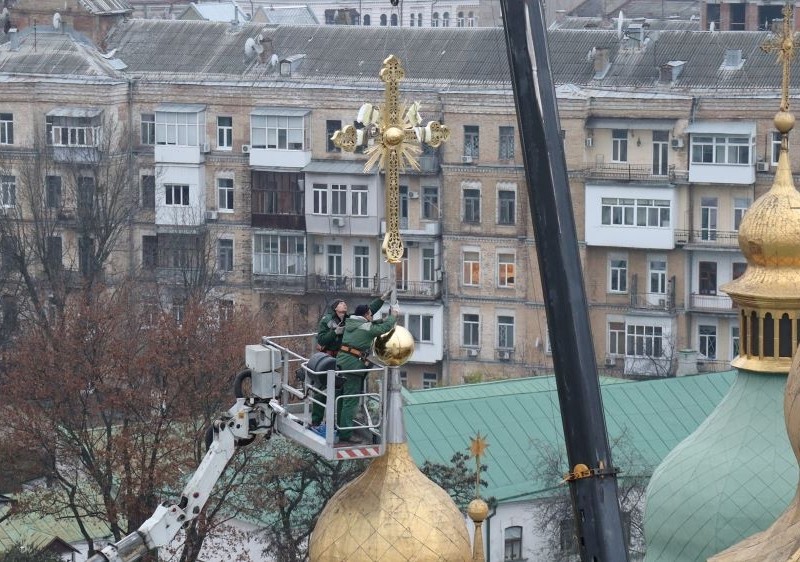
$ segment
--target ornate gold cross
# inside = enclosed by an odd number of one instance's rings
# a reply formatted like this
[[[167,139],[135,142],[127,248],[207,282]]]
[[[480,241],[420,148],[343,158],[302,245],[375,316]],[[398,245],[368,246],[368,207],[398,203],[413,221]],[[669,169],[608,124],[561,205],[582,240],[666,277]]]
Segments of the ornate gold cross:
[[[781,32],[760,46],[765,53],[777,53],[778,62],[782,64],[783,69],[782,84],[782,96],[780,110],[784,112],[788,111],[789,107],[789,95],[790,65],[792,60],[796,54],[796,49],[800,46],[800,42],[794,39],[793,23],[793,9],[792,5],[787,3],[782,10],[783,18]]]
[[[365,147],[371,139],[375,142],[364,151],[369,157],[364,169],[366,173],[377,163],[385,172],[386,182],[385,205],[386,232],[382,246],[382,251],[388,262],[394,264],[402,262],[404,248],[399,229],[399,172],[407,165],[420,169],[416,157],[421,151],[420,144],[424,143],[435,148],[449,138],[449,129],[434,120],[422,127],[418,102],[401,107],[399,97],[399,82],[404,78],[405,73],[398,58],[391,55],[384,60],[379,76],[385,84],[384,106],[380,109],[369,104],[364,104],[359,111],[355,126],[349,125],[333,134],[332,140],[337,147],[352,153],[359,147]]]
[[[480,498],[481,465],[481,457],[485,454],[488,444],[485,436],[482,436],[479,431],[476,436],[471,439],[469,450],[471,454],[476,460],[476,488],[475,497]]]

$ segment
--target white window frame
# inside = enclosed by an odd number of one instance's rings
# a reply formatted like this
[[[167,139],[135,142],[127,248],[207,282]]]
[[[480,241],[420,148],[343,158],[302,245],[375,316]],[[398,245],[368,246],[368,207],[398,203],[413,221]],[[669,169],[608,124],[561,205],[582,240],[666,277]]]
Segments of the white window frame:
[[[156,145],[188,146],[195,147],[204,142],[205,134],[204,112],[200,111],[183,112],[167,111],[156,111]]]
[[[347,216],[347,206],[348,186],[345,184],[330,184],[330,205],[331,215],[342,216]]]
[[[404,315],[403,325],[411,332],[415,340],[422,343],[433,343],[433,315],[415,313]]]
[[[481,339],[481,321],[479,312],[475,311],[462,311],[461,320],[461,342],[463,347],[472,348],[479,348]],[[469,326],[469,335],[467,329]]]
[[[671,220],[671,204],[670,200],[654,199],[620,198],[602,197],[601,202],[601,225],[606,226],[640,228],[670,228]]]
[[[343,278],[343,246],[340,244],[326,244],[326,274],[330,277]]]
[[[420,252],[421,266],[421,280],[424,282],[434,282],[436,273],[436,261],[435,248],[431,247],[423,247]]]
[[[14,122],[13,113],[0,113],[0,145],[14,145]]]
[[[748,166],[752,165],[752,141],[750,137],[738,135],[702,134],[692,134],[691,139],[691,145],[690,158],[691,164],[714,165],[729,165]]]
[[[0,178],[0,206],[4,208],[12,208],[16,207],[16,177],[12,175],[2,175]]]
[[[734,198],[733,218],[733,222],[734,230],[738,232],[740,226],[746,212],[749,208],[753,202],[748,198]]]
[[[233,144],[233,116],[217,116],[217,148],[220,150],[231,151]],[[226,120],[224,119],[230,120],[230,124],[222,124],[222,120]]]
[[[156,120],[155,113],[140,113],[140,136],[142,145],[151,146],[156,145]]]
[[[354,216],[368,216],[368,185],[353,185],[350,187],[351,191],[351,214]]]
[[[234,179],[227,177],[219,177],[217,180],[217,189],[218,195],[217,199],[219,212],[228,213],[234,212]]]
[[[612,151],[611,162],[623,163],[628,161],[628,129],[612,129]]]
[[[608,293],[624,294],[628,292],[628,256],[621,254],[611,254],[608,258]]]
[[[422,186],[422,220],[437,220],[441,218],[439,202],[439,186]]]
[[[438,386],[438,376],[434,373],[424,372],[423,377],[422,388],[427,389],[434,388]]]
[[[697,333],[698,341],[698,351],[703,357],[710,360],[714,360],[717,358],[718,342],[717,326],[713,324],[699,324]]]
[[[666,295],[667,291],[667,260],[665,256],[653,256],[648,258],[648,293],[660,295]],[[663,267],[659,266],[663,263]],[[656,286],[654,291],[654,283]]]
[[[496,282],[498,288],[514,288],[516,275],[516,253],[512,250],[498,250],[497,257]],[[508,261],[509,257],[511,261]]]
[[[367,289],[370,287],[371,276],[370,275],[370,250],[369,246],[363,245],[355,245],[353,248],[353,284],[354,288]]]
[[[328,185],[316,183],[312,187],[312,214],[317,215],[328,215]]]
[[[101,136],[101,128],[93,122],[95,118],[83,117],[46,116],[46,127],[48,134],[48,139],[51,146],[70,147],[84,147],[89,148],[98,146]]]
[[[624,320],[615,320],[609,319],[607,323],[607,332],[608,336],[607,347],[607,354],[614,357],[621,357],[626,355],[626,328]]]
[[[462,187],[462,221],[469,224],[481,224],[481,188],[480,184],[464,184]],[[477,192],[477,199],[475,196]]]
[[[251,115],[251,146],[256,149],[305,151],[305,116],[269,115]]]
[[[481,254],[479,248],[462,248],[462,284],[465,286],[480,286],[481,276]],[[477,265],[477,274],[475,268]]]
[[[497,191],[497,211],[496,220],[498,225],[505,226],[511,226],[516,225],[517,203],[517,189],[515,184],[498,184]],[[511,193],[513,197],[510,202],[511,209],[507,211],[510,213],[509,221],[505,221],[501,220],[506,213],[503,212],[509,203],[508,200],[501,199],[501,193]]]
[[[256,233],[253,236],[253,273],[259,275],[296,276],[306,276],[305,236]]]
[[[516,324],[514,315],[510,313],[498,313],[496,318],[497,326],[497,349],[506,350],[511,350],[515,349]]]
[[[635,324],[631,323],[626,325],[626,356],[631,357],[646,357],[659,358],[664,356],[665,346],[664,339],[666,335],[663,327],[658,325],[646,324]]]
[[[185,184],[164,184],[165,200],[165,205],[169,207],[180,207],[189,206],[191,197],[190,192],[190,186]]]
[[[217,248],[217,267],[219,271],[225,273],[234,271],[234,261],[235,257],[234,248],[234,240],[230,238],[219,238]]]
[[[772,166],[776,166],[778,163],[780,153],[781,145],[781,133],[777,131],[772,131],[771,136],[771,140],[770,144],[771,148],[771,156],[770,161]]]
[[[741,344],[740,335],[740,326],[736,325],[732,325],[730,328],[730,340],[729,359],[732,360],[738,357],[739,353],[737,353],[740,348]]]

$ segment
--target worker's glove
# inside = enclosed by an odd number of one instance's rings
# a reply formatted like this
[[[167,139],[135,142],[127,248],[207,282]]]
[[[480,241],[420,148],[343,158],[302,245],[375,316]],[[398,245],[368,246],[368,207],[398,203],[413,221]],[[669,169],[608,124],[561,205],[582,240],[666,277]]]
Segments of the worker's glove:
[[[395,316],[399,316],[400,312],[400,308],[399,305],[396,304],[390,307],[390,313]]]
[[[392,294],[392,288],[388,288],[381,296],[381,300],[385,301],[389,300]]]
[[[343,334],[344,330],[345,329],[343,325],[336,327],[335,330],[334,330],[337,335],[339,335]]]

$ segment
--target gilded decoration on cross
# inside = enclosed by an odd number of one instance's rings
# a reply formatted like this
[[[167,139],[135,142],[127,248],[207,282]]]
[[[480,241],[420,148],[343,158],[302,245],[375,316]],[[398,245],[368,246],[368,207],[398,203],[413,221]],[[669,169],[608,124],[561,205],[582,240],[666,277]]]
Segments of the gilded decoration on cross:
[[[399,82],[406,76],[399,59],[394,54],[384,60],[379,76],[385,84],[384,104],[380,108],[367,103],[360,108],[355,125],[349,125],[334,133],[332,139],[335,145],[345,151],[352,152],[363,146],[368,157],[364,170],[368,172],[376,163],[385,173],[385,208],[386,232],[381,249],[388,262],[394,264],[402,262],[404,248],[399,229],[399,174],[407,165],[419,171],[419,164],[416,158],[421,152],[422,142],[434,148],[449,138],[449,129],[434,120],[423,126],[419,111],[419,102],[401,106],[399,96]]]
[[[782,78],[782,94],[780,110],[785,113],[789,108],[789,97],[790,65],[797,52],[797,48],[800,47],[800,43],[794,38],[793,19],[793,6],[787,3],[782,10],[783,18],[780,32],[771,39],[761,45],[761,49],[766,53],[772,53],[777,54],[778,61],[782,66],[783,75]]]

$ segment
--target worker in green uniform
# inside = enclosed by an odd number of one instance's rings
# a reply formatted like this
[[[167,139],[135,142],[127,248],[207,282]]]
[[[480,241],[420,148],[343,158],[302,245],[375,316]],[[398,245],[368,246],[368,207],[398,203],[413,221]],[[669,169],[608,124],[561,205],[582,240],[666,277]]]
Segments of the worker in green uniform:
[[[395,326],[399,309],[396,305],[390,308],[390,314],[381,322],[375,322],[372,317],[373,313],[370,306],[363,304],[357,306],[353,315],[348,317],[345,323],[345,328],[337,359],[337,371],[357,371],[347,373],[342,391],[342,397],[339,401],[338,416],[338,427],[345,428],[353,426],[353,418],[359,402],[359,396],[353,396],[363,393],[363,382],[368,372],[356,372],[361,369],[369,369],[372,365],[367,358],[375,337],[388,332]],[[339,443],[343,445],[361,443],[362,439],[350,429],[340,429],[339,434]]]

